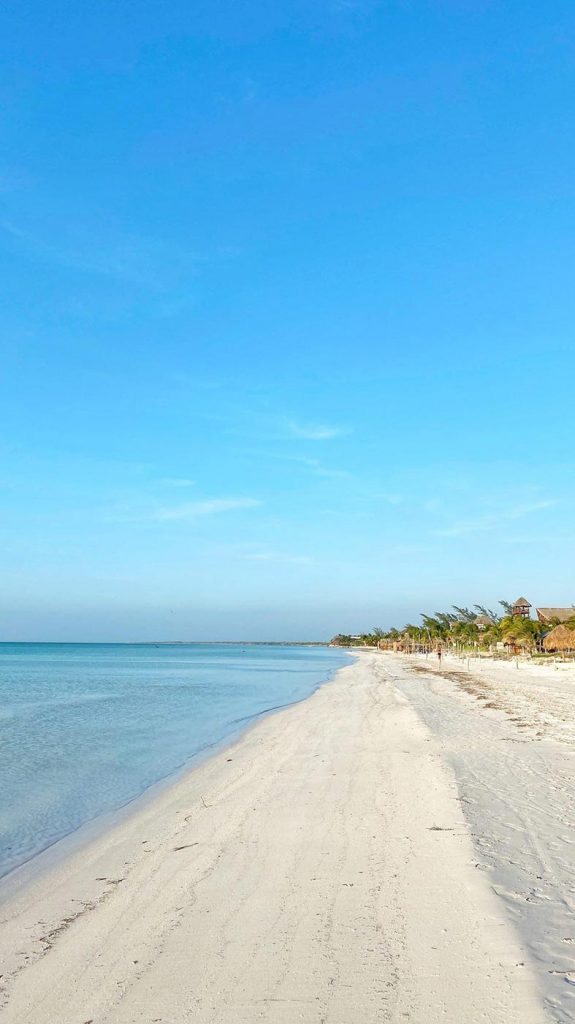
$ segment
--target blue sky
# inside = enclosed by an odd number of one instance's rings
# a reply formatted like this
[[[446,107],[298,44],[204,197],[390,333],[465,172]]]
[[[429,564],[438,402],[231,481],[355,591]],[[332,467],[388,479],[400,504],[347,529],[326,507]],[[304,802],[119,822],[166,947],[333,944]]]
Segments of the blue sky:
[[[575,12],[571,4],[476,0],[285,0],[43,3],[5,4],[0,20],[2,101],[0,199],[2,382],[0,635],[5,639],[91,640],[319,637],[414,619],[419,611],[526,595],[535,604],[573,603],[573,453],[575,190]]]

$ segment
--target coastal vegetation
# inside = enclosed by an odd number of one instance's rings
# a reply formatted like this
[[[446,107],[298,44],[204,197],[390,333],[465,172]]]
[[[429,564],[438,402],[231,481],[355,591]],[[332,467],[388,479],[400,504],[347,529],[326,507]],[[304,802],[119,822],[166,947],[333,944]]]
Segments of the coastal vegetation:
[[[532,654],[557,651],[575,651],[575,606],[567,609],[549,609],[544,611],[558,612],[533,619],[524,610],[531,606],[499,600],[500,612],[478,604],[468,607],[454,605],[449,612],[421,613],[421,623],[407,623],[401,628],[393,627],[387,630],[377,627],[359,635],[339,634],[330,642],[337,646],[374,647],[415,652],[443,649],[483,651],[502,651]]]

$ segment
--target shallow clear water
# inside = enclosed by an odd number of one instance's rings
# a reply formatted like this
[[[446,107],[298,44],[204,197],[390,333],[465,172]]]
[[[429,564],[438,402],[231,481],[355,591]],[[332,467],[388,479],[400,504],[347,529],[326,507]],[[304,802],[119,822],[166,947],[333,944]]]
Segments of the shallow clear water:
[[[305,698],[350,658],[334,649],[302,647],[227,645],[0,644],[0,877],[94,817],[120,807],[178,769],[199,752],[233,734],[260,713]]]

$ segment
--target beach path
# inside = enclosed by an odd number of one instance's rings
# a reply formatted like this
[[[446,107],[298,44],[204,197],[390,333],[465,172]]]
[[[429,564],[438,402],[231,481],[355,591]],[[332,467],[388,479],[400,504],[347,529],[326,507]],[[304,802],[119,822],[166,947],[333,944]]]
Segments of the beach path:
[[[527,952],[477,861],[452,772],[439,742],[383,668],[381,655],[363,654],[307,700],[263,720],[235,744],[174,784],[142,809],[36,881],[3,907],[0,946],[5,964],[3,1021],[7,1024],[255,1024],[380,1024],[386,1022],[429,1024],[538,1024],[548,1021]]]

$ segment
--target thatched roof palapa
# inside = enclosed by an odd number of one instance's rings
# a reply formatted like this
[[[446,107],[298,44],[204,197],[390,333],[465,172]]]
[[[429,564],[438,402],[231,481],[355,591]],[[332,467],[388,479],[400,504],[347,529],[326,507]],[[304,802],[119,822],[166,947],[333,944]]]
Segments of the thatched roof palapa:
[[[474,621],[475,625],[482,627],[486,627],[493,626],[494,624],[493,620],[489,617],[485,615],[478,615]]]
[[[543,641],[543,646],[546,651],[575,651],[575,630],[570,630],[564,625],[558,625],[546,635]]]
[[[564,608],[547,607],[545,608],[537,608],[536,611],[540,622],[548,622],[553,619],[557,619],[561,622],[565,622],[571,619],[575,619],[575,608],[573,607]]]
[[[525,597],[520,597],[514,602],[513,607],[531,607],[530,603]]]

